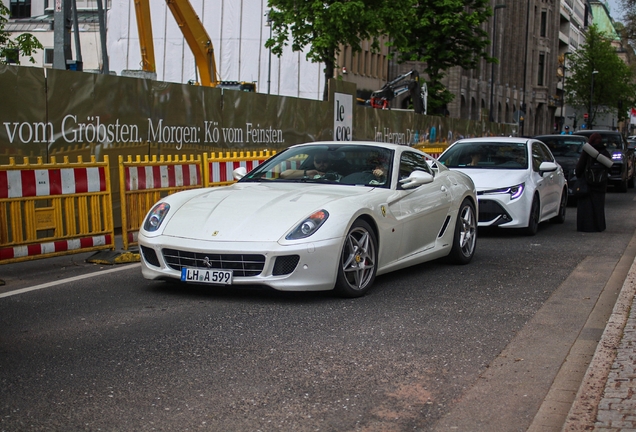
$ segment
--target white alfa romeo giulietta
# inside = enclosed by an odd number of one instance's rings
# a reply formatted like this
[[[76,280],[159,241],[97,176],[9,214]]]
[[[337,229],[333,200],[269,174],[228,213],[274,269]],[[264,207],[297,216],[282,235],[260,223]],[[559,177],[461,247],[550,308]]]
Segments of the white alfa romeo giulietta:
[[[509,137],[486,137],[458,140],[439,156],[438,161],[448,168],[469,175],[476,185],[479,202],[479,212],[478,225],[482,227],[521,228],[529,235],[535,235],[541,222],[549,220],[562,224],[565,220],[568,193],[567,184],[562,167],[556,161],[548,147],[542,142],[534,139]]]
[[[146,216],[138,238],[142,259],[142,274],[149,279],[179,280],[185,283],[223,285],[264,285],[278,290],[293,291],[334,290],[343,297],[363,296],[372,285],[377,275],[443,257],[460,264],[470,263],[476,249],[477,203],[475,188],[470,177],[440,165],[432,169],[436,162],[429,155],[407,146],[365,142],[319,142],[293,146],[279,153],[248,173],[242,167],[234,171],[236,183],[230,186],[197,189],[176,193],[160,200]]]

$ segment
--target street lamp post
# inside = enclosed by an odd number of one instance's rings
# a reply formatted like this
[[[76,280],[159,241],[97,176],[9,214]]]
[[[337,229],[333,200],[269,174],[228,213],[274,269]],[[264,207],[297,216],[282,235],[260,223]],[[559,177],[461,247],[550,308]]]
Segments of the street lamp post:
[[[565,103],[566,91],[565,84],[566,86],[567,64],[567,56],[573,53],[569,52],[565,52],[564,54],[563,67],[563,81],[562,86],[563,86],[562,90],[561,109],[561,127],[564,125],[565,121]]]
[[[270,46],[269,50],[268,71],[267,90],[267,94],[270,94],[271,84],[271,59],[272,51]],[[272,37],[272,26],[271,9],[270,9],[267,14],[267,19],[266,24],[269,28],[269,39],[273,38]]]
[[[588,124],[587,128],[590,130],[593,129],[592,118],[593,118],[592,113],[593,102],[594,90],[594,75],[599,73],[597,72],[599,71],[593,70],[591,76],[590,97],[588,115]]]
[[[523,120],[520,121],[520,136],[524,136],[525,132],[525,128],[526,104],[527,83],[528,55],[528,47],[529,27],[530,5],[530,0],[527,0],[526,13],[526,23],[525,46],[524,63],[523,82],[523,88],[522,101],[520,111],[524,113],[523,116]]]
[[[494,61],[491,65],[491,78],[490,99],[489,120],[492,124],[494,121],[493,102],[495,81],[494,76],[495,63],[494,65]],[[496,28],[497,16],[497,10],[507,7],[503,4],[499,4],[494,6],[494,10],[493,15],[494,15],[493,22],[493,32],[492,57],[495,58],[496,44],[496,34],[497,26]]]

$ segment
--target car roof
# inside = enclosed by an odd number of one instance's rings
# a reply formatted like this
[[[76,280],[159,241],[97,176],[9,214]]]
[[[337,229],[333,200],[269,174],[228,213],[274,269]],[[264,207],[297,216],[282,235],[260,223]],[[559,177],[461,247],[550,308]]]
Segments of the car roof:
[[[601,135],[622,135],[622,133],[618,131],[602,130],[579,130],[572,133],[575,135],[581,135],[588,136],[594,133],[598,133]]]
[[[313,142],[297,144],[290,147],[298,147],[320,145],[339,145],[341,146],[358,145],[368,146],[377,148],[378,147],[389,149],[391,150],[404,149],[405,147],[410,148],[410,147],[403,145],[399,144],[387,143],[372,141],[316,141],[318,142]]]
[[[558,139],[570,139],[574,138],[581,139],[585,139],[582,135],[572,134],[547,134],[545,135],[538,135],[534,137],[534,139],[541,140],[545,138]]]
[[[504,137],[498,136],[496,137],[487,137],[469,138],[461,139],[455,142],[460,142],[464,143],[471,142],[480,143],[484,142],[499,143],[526,143],[532,140],[536,140],[535,138],[515,137]]]

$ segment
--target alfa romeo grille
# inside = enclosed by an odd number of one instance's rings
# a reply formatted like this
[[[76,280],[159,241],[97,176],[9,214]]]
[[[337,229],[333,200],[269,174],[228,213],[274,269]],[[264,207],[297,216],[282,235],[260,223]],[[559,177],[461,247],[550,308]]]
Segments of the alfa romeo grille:
[[[265,256],[256,254],[221,254],[199,253],[169,249],[163,249],[162,251],[165,261],[169,267],[180,272],[182,267],[209,269],[218,269],[233,270],[234,277],[243,277],[258,276],[262,272],[265,261]]]

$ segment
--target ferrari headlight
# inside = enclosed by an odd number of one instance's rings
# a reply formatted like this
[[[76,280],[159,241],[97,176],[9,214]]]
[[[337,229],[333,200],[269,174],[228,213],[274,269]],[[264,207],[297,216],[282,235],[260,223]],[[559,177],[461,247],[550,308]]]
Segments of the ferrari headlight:
[[[144,230],[151,232],[156,231],[160,226],[168,212],[170,208],[170,205],[164,202],[162,202],[154,206],[152,210],[149,213],[144,223]]]
[[[321,210],[314,213],[307,218],[298,225],[286,238],[288,240],[293,240],[305,238],[310,236],[318,230],[323,223],[328,219],[329,213],[325,210]]]
[[[518,198],[522,195],[525,188],[525,182],[517,185],[509,187],[494,190],[484,191],[483,194],[510,194],[510,201]]]

